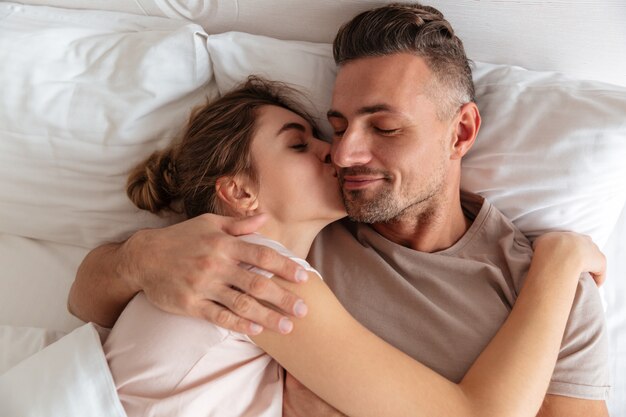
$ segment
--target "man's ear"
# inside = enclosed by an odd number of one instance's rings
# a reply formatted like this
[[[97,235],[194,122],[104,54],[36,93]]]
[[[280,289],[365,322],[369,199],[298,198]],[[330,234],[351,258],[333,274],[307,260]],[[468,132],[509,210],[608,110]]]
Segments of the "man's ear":
[[[238,215],[243,216],[247,216],[253,214],[258,207],[258,200],[256,190],[251,181],[245,176],[238,175],[233,177],[227,176],[219,178],[216,182],[216,193],[218,197],[227,207]]]
[[[481,117],[478,109],[475,103],[471,102],[465,104],[461,107],[460,112],[456,117],[457,121],[452,142],[451,159],[461,159],[469,150],[473,145],[479,130],[481,123]]]

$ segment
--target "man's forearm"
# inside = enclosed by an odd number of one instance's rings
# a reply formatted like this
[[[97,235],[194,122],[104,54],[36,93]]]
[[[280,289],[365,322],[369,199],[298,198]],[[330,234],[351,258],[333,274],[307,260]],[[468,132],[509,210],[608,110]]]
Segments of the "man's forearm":
[[[105,327],[111,328],[127,304],[140,289],[134,288],[128,281],[129,274],[122,271],[126,264],[123,253],[124,243],[114,243],[101,246],[91,251],[79,266],[75,280],[71,288],[68,300],[68,309],[74,315],[84,321],[90,321]]]

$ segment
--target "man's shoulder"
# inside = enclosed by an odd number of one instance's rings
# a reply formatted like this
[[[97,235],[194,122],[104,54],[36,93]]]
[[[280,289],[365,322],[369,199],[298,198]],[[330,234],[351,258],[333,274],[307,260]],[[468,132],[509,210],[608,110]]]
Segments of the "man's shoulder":
[[[333,247],[337,245],[339,241],[346,239],[356,239],[359,223],[350,220],[346,217],[330,224],[321,231],[316,238],[316,244],[323,242],[324,246],[329,246]]]
[[[468,218],[472,219],[472,224],[468,230],[467,234],[471,242],[463,248],[470,251],[488,252],[497,249],[515,252],[520,252],[531,255],[532,253],[532,246],[529,240],[516,225],[495,206],[482,196],[468,192],[462,191],[462,204],[464,212]]]

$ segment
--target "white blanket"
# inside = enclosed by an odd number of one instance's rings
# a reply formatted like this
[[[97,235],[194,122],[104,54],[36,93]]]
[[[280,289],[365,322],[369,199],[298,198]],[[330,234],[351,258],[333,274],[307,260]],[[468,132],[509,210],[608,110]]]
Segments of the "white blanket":
[[[126,415],[117,395],[116,389],[103,352],[99,335],[93,325],[86,324],[27,358],[0,375],[0,416],[41,417],[125,417]],[[5,327],[0,329],[2,333],[1,340],[9,333],[15,335],[20,333]],[[15,346],[25,346],[16,342]]]

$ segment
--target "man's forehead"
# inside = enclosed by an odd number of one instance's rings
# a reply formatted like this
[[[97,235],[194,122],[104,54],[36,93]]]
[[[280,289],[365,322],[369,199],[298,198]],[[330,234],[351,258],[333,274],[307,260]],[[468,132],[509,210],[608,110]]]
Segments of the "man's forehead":
[[[331,110],[346,113],[356,114],[377,113],[398,114],[407,113],[421,101],[426,99],[429,92],[430,79],[427,74],[420,74],[415,71],[382,70],[372,71],[367,71],[367,66],[365,65],[355,71],[354,68],[341,68],[335,83],[332,98]]]
[[[361,97],[369,95],[396,96],[424,94],[432,79],[432,73],[423,58],[409,54],[393,54],[388,56],[360,58],[346,63],[339,67],[333,90],[333,99],[343,96],[356,97]]]

